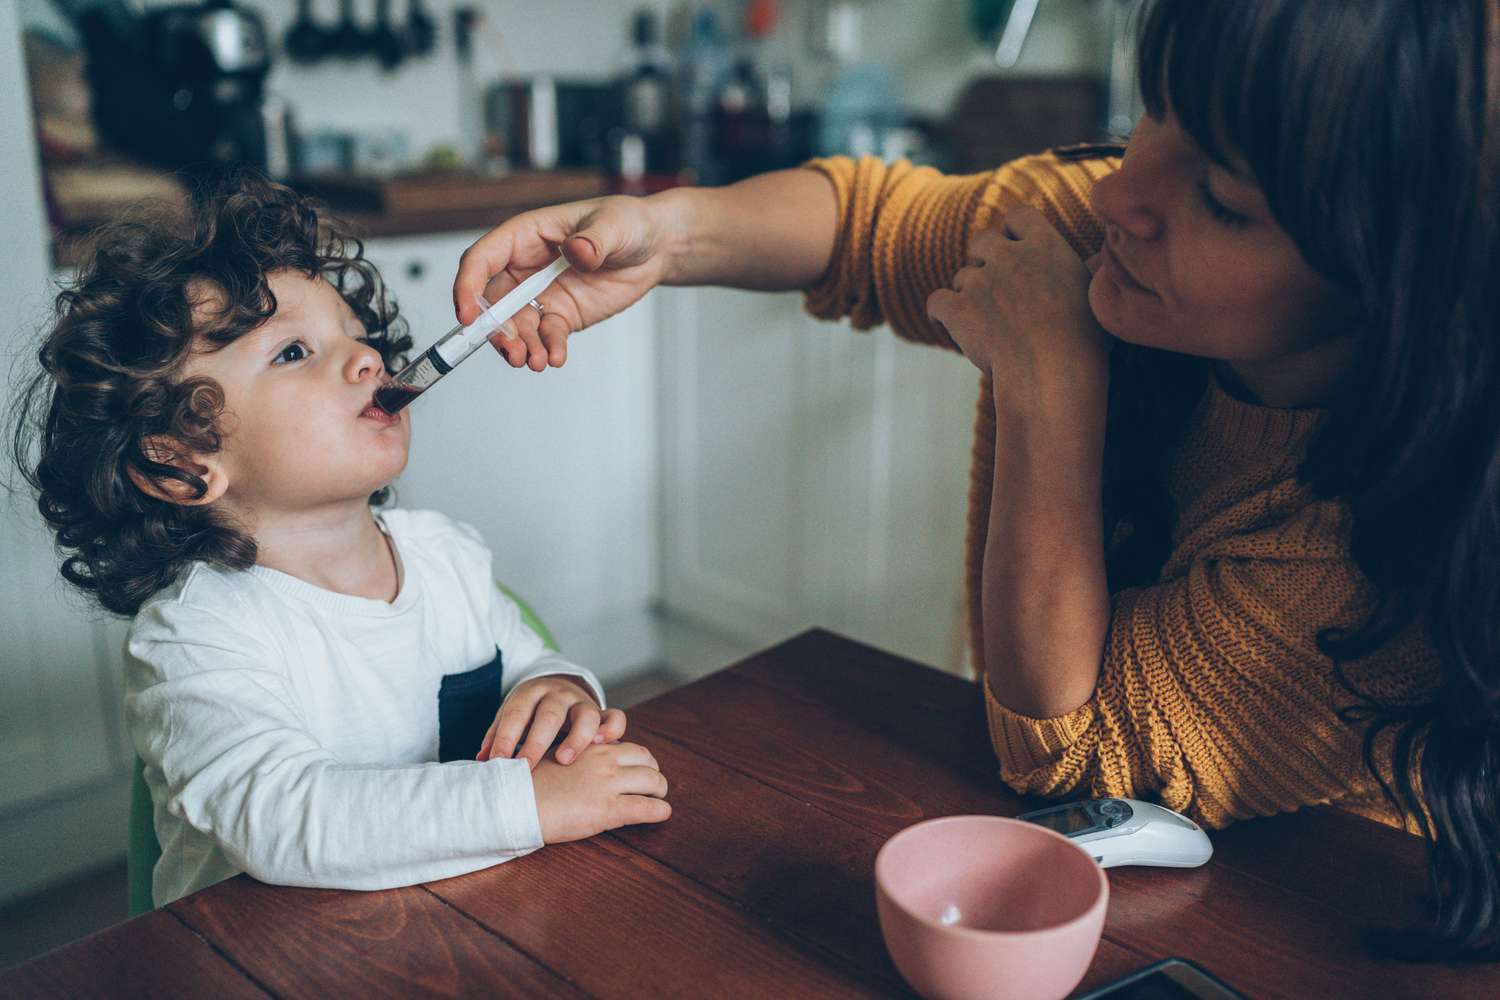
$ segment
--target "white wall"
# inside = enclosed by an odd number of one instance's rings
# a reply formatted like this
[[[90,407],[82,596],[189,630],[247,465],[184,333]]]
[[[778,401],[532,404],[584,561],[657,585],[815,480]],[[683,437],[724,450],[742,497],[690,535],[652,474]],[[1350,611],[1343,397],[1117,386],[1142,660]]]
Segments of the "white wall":
[[[11,496],[0,487],[0,900],[109,858],[123,849],[126,831],[124,757],[116,710],[119,694],[114,680],[119,655],[112,647],[119,628],[86,611],[57,576],[58,563],[39,517],[24,491]],[[6,413],[14,399],[16,377],[31,370],[31,357],[50,297],[48,247],[15,4],[0,1],[0,191],[0,231],[7,240],[0,281],[0,407]],[[13,483],[14,471],[7,458],[0,458],[0,482]]]

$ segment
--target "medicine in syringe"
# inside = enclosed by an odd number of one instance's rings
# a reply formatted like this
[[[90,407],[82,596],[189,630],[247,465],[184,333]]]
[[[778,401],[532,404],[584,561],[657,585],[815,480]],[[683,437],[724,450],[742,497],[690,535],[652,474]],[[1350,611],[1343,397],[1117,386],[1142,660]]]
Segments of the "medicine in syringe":
[[[374,403],[388,413],[397,413],[450,372],[461,362],[487,343],[491,335],[532,300],[569,266],[566,259],[560,256],[547,267],[531,275],[492,306],[481,296],[475,296],[483,309],[473,323],[456,327],[437,341],[393,377],[392,381],[375,392]]]

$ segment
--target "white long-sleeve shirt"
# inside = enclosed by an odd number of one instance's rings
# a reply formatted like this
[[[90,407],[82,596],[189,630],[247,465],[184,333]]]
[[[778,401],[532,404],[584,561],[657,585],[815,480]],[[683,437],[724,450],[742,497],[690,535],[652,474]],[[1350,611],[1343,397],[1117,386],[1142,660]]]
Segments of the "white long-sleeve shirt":
[[[162,856],[154,871],[153,892],[158,906],[243,871],[274,884],[375,890],[455,876],[523,855],[543,845],[528,763],[521,759],[439,761],[439,691],[447,674],[456,689],[489,688],[499,672],[493,705],[520,681],[549,673],[583,678],[603,706],[603,691],[592,674],[548,650],[494,583],[491,554],[475,530],[431,511],[388,510],[378,516],[396,551],[401,571],[400,591],[392,603],[339,594],[261,566],[234,572],[198,563],[142,607],[131,625],[127,644],[126,719],[151,792]]]

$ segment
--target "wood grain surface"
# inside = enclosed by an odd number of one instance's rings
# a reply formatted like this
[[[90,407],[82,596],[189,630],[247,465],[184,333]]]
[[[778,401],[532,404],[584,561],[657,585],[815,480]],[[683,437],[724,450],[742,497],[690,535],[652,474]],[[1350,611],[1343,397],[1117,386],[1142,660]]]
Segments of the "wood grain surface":
[[[1013,815],[1037,806],[999,783],[976,685],[817,629],[632,709],[629,737],[652,748],[672,786],[673,819],[660,826],[627,828],[589,841],[553,846],[505,865],[429,885],[372,893],[270,887],[241,876],[1,974],[0,996],[271,996],[780,997],[910,995],[887,955],[876,918],[872,877],[875,854],[890,835],[927,817],[966,813]],[[1168,956],[1189,957],[1253,997],[1500,997],[1500,969],[1490,965],[1410,966],[1381,957],[1370,930],[1423,919],[1427,887],[1421,842],[1397,830],[1327,808],[1248,822],[1214,834],[1215,858],[1199,869],[1114,868],[1104,937],[1080,992]]]

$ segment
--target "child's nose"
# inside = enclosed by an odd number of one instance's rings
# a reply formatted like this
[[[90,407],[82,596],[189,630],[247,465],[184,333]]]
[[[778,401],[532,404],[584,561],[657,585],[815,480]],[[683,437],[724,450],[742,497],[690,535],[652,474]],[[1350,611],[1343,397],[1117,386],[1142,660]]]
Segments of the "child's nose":
[[[349,380],[353,382],[363,381],[373,376],[377,378],[384,373],[384,361],[379,352],[369,344],[356,342],[347,367]]]

